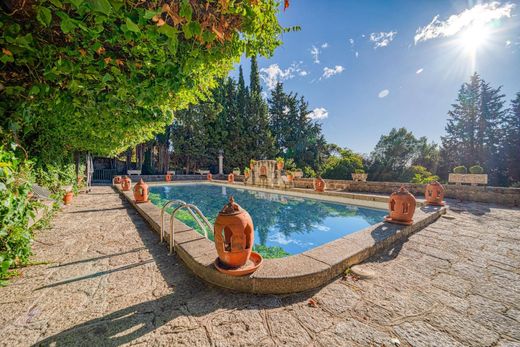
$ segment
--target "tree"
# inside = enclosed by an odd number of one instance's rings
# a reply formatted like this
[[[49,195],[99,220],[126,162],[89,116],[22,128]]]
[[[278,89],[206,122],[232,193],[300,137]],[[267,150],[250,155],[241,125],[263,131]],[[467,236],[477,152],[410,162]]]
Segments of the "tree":
[[[376,145],[373,152],[371,153],[370,164],[368,171],[371,179],[381,181],[400,181],[405,180],[406,176],[407,170],[418,157],[418,141],[412,133],[403,128],[397,129],[393,128],[388,135],[382,135],[379,141]]]
[[[459,165],[470,166],[477,164],[484,166],[490,176],[490,182],[496,184],[504,181],[504,162],[499,154],[501,147],[501,139],[503,135],[503,128],[506,115],[504,108],[504,97],[499,88],[493,88],[476,73],[470,77],[470,83],[464,83],[460,89],[456,102],[448,113],[449,118],[446,128],[446,134],[442,139],[443,174],[446,175],[454,167]]]
[[[503,149],[503,153],[506,159],[507,176],[510,183],[516,182],[520,182],[520,91],[511,102],[511,106],[507,115],[505,126],[505,143]]]
[[[351,179],[351,174],[355,172],[356,169],[363,169],[363,159],[361,155],[355,153],[349,149],[345,148],[339,150],[339,156],[335,155],[330,156],[326,161],[323,166],[323,170],[321,175],[323,178],[334,179]]]
[[[226,75],[243,53],[269,56],[280,43],[279,36],[283,31],[276,17],[278,6],[274,0],[223,2],[177,1],[140,2],[49,0],[35,1],[1,1],[0,22],[0,45],[3,49],[0,55],[0,79],[2,83],[0,103],[0,126],[16,140],[24,143],[30,152],[51,159],[65,156],[74,151],[89,151],[102,155],[115,155],[136,144],[145,142],[164,130],[172,121],[174,112],[205,99],[216,85],[216,79]]]

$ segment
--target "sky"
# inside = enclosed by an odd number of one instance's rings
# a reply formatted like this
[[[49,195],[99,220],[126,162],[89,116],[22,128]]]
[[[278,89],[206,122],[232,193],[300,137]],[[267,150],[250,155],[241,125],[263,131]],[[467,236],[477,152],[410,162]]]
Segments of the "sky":
[[[284,33],[282,39],[283,43],[269,59],[262,57],[258,59],[264,91],[268,97],[277,80],[284,83],[284,89],[304,96],[313,112],[308,115],[321,122],[326,140],[361,153],[370,153],[382,135],[394,128],[405,127],[418,136],[425,136],[438,144],[444,132],[448,112],[462,83],[466,82],[475,70],[494,87],[501,86],[509,102],[520,89],[520,0],[496,2],[423,0],[365,1],[339,0],[291,0],[289,8],[279,13],[279,21],[284,27],[301,26],[301,31]],[[248,60],[244,57],[241,62],[247,81],[250,69]],[[237,78],[237,69],[229,75]]]

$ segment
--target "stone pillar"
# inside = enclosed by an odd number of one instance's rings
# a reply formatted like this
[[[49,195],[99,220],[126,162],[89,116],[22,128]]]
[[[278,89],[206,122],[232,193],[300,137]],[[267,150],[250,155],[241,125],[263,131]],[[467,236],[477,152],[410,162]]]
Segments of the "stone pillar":
[[[218,155],[219,163],[219,174],[221,175],[225,174],[223,172],[223,151],[221,150],[219,150],[219,157]]]

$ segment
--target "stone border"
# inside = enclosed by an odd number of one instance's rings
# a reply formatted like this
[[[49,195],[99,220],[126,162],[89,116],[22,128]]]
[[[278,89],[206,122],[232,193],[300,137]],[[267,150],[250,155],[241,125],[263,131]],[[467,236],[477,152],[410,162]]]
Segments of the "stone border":
[[[465,185],[445,184],[445,197],[448,198],[458,199],[464,201],[472,201],[488,203],[494,203],[507,206],[520,206],[520,188],[512,188],[485,186],[471,186]],[[382,194],[388,195],[397,190],[402,185],[413,194],[423,197],[427,185],[423,184],[392,182],[385,182],[373,181],[361,182],[349,180],[337,180],[325,179],[326,185],[326,190],[333,190],[339,192]],[[313,178],[300,178],[293,181],[296,188],[300,188],[313,189]]]
[[[261,268],[249,276],[237,277],[228,276],[217,271],[213,264],[217,254],[214,243],[176,219],[174,220],[175,234],[175,249],[178,255],[188,267],[200,278],[212,284],[236,291],[263,294],[286,294],[304,291],[320,287],[344,272],[349,267],[365,260],[371,256],[389,247],[398,241],[406,239],[409,235],[415,233],[434,221],[447,211],[445,207],[424,206],[417,209],[414,219],[415,223],[409,227],[382,222],[340,238],[305,252],[299,254],[277,259],[265,259]],[[147,222],[155,232],[160,233],[161,217],[161,209],[150,202],[136,204],[131,191],[123,192],[117,184],[114,189],[120,193],[137,211]],[[165,218],[165,225],[169,225],[168,218]],[[306,193],[314,196],[319,194]]]

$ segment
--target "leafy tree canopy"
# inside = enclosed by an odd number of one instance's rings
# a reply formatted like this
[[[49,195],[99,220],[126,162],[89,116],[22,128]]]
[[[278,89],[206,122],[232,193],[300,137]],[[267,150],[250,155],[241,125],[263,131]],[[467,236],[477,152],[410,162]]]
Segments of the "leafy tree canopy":
[[[114,155],[133,145],[144,142],[163,130],[172,121],[174,112],[206,97],[218,78],[226,75],[243,53],[270,56],[280,43],[279,36],[284,30],[277,21],[278,2],[274,0],[212,1],[181,0],[177,1],[65,0],[21,1],[10,0],[2,2],[0,14],[0,130],[22,143],[34,154],[51,159],[64,156],[73,151],[89,151],[103,155]]]

